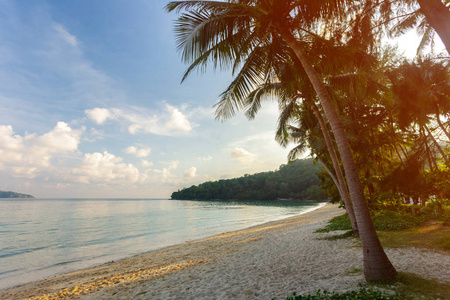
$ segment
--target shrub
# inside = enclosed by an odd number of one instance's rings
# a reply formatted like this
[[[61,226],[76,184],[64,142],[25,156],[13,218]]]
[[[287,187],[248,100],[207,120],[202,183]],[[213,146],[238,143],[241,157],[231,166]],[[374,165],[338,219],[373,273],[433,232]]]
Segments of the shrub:
[[[328,232],[336,230],[352,230],[352,228],[350,220],[347,214],[344,214],[339,216],[332,218],[324,228],[317,229],[315,232],[321,233],[324,232]]]
[[[323,299],[342,300],[346,299],[350,300],[354,299],[369,300],[392,300],[409,299],[413,299],[396,293],[392,295],[382,291],[362,288],[360,290],[341,293],[332,292],[332,293],[325,291],[318,290],[315,295],[298,295],[295,293],[291,296],[286,297],[285,300],[319,300]]]
[[[414,227],[421,224],[429,218],[426,215],[416,216],[403,212],[385,210],[378,212],[373,212],[372,218],[374,223],[375,228],[378,230],[395,230],[406,229]]]

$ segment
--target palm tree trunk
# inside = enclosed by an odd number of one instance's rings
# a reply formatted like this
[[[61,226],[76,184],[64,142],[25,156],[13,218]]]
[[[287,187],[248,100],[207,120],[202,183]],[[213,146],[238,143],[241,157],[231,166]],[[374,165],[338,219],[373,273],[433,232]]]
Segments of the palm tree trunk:
[[[450,12],[448,8],[443,4],[441,0],[418,0],[419,6],[420,4],[421,11],[425,16],[427,21],[432,28],[436,31],[444,44],[446,48],[448,53],[450,53]]]
[[[331,139],[328,129],[318,108],[312,101],[308,101],[308,104],[310,104],[319,122],[323,136],[325,140],[327,148],[331,158],[338,182],[338,187],[340,191],[341,196],[345,204],[346,210],[351,222],[354,236],[359,236],[358,228],[356,219],[353,207],[345,180],[339,162],[338,157],[335,150],[333,145]]]
[[[339,193],[341,197],[342,198],[343,198],[342,193],[342,191],[337,179],[334,173],[328,167],[325,162],[320,156],[316,154],[316,158],[332,179],[335,184],[336,188],[337,188]]]
[[[323,83],[314,69],[301,45],[295,37],[287,30],[283,28],[279,28],[282,36],[289,46],[294,52],[300,61],[318,96],[333,131],[341,158],[346,176],[351,199],[353,203],[354,210],[363,248],[364,273],[366,281],[383,280],[391,280],[395,278],[397,273],[384,251],[379,240],[372,221],[370,215],[358,175],[356,167],[343,126],[338,116],[333,103]]]

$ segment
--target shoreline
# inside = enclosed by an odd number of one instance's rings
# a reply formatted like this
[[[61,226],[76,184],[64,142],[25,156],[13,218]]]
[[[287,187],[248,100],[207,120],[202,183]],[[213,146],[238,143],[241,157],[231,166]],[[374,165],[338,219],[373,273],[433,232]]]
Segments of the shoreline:
[[[35,203],[39,211],[32,215],[41,217],[28,217],[40,224],[34,228],[23,226],[13,220],[21,219],[20,206],[9,200],[6,211],[11,206],[13,218],[11,224],[16,224],[17,232],[6,232],[6,237],[3,241],[3,245],[14,244],[18,233],[29,239],[38,241],[33,245],[21,241],[20,248],[6,248],[2,261],[2,267],[0,273],[0,291],[27,283],[119,260],[150,251],[185,242],[208,237],[228,231],[233,231],[300,214],[306,210],[323,205],[323,203],[314,203],[296,202],[292,204],[256,201],[254,207],[252,203],[244,202],[226,201],[202,203],[197,201],[173,201],[165,199],[154,201],[147,199],[141,201],[131,200],[131,206],[125,201],[119,200],[116,205],[114,200],[108,199],[103,203],[96,199],[78,200],[68,199],[56,199],[59,213],[52,212],[47,215],[43,207],[50,205],[52,200],[41,200]],[[89,210],[80,218],[73,218],[73,207],[88,210],[90,205],[114,207],[111,214],[117,214],[118,218],[98,213],[90,214]],[[62,225],[71,223],[72,226],[61,226],[58,222],[59,216],[65,216],[69,216]],[[140,219],[130,218],[128,211]],[[171,214],[179,217],[169,219]],[[117,224],[122,224],[127,227],[117,227]],[[35,200],[22,200],[31,203]],[[145,212],[137,210],[140,206]],[[170,209],[170,215],[165,212]],[[99,215],[100,219],[93,217]],[[117,207],[123,207],[118,211]]]
[[[345,291],[359,288],[358,284],[363,280],[362,274],[356,274],[350,270],[362,269],[362,252],[355,239],[329,241],[317,239],[328,234],[312,233],[317,229],[323,227],[330,218],[345,213],[335,205],[328,204],[311,212],[258,225],[246,229],[229,232],[144,253],[118,261],[53,277],[47,279],[21,285],[0,291],[0,299],[199,299],[270,299],[274,297],[281,300],[295,291],[301,294],[308,292],[313,293],[319,289],[333,291]],[[448,255],[426,251],[426,260],[419,258],[425,255],[424,250],[414,249],[387,249],[388,255],[398,270],[416,273],[424,277],[441,279],[450,278]]]

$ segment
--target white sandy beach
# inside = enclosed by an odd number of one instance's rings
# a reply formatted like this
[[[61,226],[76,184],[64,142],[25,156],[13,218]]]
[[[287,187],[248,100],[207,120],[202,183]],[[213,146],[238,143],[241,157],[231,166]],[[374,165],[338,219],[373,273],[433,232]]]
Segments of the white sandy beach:
[[[331,241],[316,239],[328,235],[313,233],[316,229],[323,227],[330,218],[342,214],[343,210],[331,204],[306,214],[208,238],[169,247],[93,268],[78,271],[0,291],[0,299],[175,299],[270,299],[274,297],[282,299],[295,291],[301,294],[314,292],[319,289],[331,291],[343,291],[359,288],[359,284],[365,280],[360,272],[350,272],[356,269],[362,269],[362,252],[355,239]],[[442,282],[450,282],[450,257],[445,253],[410,248],[406,249],[385,249],[397,270],[414,273],[426,278],[435,278]]]

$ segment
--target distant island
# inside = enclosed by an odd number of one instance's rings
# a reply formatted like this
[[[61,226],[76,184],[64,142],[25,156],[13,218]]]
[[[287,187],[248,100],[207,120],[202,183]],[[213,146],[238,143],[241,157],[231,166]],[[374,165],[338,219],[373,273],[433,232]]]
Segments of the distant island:
[[[182,200],[211,200],[215,199],[232,200],[274,200],[281,199],[285,200],[289,199],[302,200],[327,200],[328,198],[321,186],[321,182],[317,174],[323,170],[320,164],[314,164],[313,159],[305,159],[301,160],[296,160],[280,166],[278,170],[269,172],[264,172],[251,175],[247,174],[239,178],[203,183],[197,186],[192,186],[172,193],[171,199]]]
[[[31,195],[18,193],[10,191],[4,191],[0,190],[0,198],[35,198],[35,197]]]

